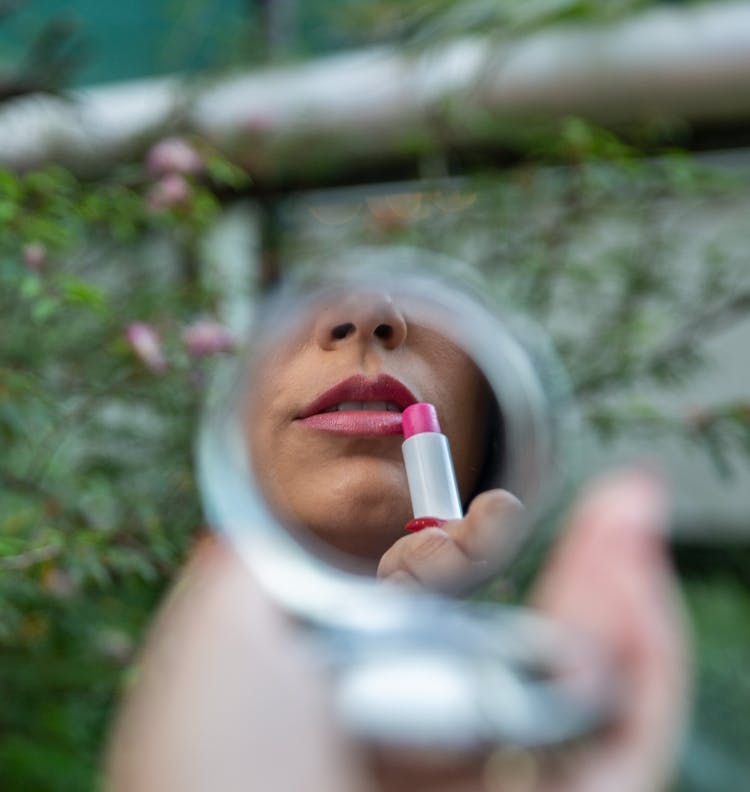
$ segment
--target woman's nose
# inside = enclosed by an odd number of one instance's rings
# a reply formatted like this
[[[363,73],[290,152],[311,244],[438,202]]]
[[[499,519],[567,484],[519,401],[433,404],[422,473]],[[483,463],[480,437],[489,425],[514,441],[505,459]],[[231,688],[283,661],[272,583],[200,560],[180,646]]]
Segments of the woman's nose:
[[[346,296],[338,302],[324,308],[315,325],[315,339],[321,348],[331,350],[350,343],[369,344],[392,350],[403,344],[407,334],[407,325],[403,315],[387,294],[355,294]]]

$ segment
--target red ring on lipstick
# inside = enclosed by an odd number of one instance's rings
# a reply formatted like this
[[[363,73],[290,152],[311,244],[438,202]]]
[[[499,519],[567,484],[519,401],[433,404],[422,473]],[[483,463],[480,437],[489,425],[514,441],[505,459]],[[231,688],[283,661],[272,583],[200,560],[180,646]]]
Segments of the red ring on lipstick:
[[[418,532],[429,527],[439,527],[445,524],[447,520],[435,517],[426,516],[414,518],[405,524],[405,530],[409,532]]]

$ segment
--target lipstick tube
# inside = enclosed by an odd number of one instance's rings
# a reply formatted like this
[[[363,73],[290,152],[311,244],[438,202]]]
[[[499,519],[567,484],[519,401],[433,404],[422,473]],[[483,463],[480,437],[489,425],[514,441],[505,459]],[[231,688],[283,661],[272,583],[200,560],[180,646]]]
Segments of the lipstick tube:
[[[407,530],[414,531],[430,526],[439,525],[449,520],[460,519],[463,515],[454,469],[447,437],[441,432],[434,405],[427,403],[417,403],[406,408],[402,415],[402,428],[405,439],[402,448],[414,518],[406,525]]]

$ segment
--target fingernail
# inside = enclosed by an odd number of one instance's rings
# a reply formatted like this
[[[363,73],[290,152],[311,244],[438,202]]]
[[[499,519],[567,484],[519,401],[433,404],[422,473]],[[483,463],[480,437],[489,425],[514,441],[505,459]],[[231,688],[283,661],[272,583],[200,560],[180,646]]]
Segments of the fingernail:
[[[411,519],[405,526],[405,530],[408,532],[418,532],[429,527],[439,527],[445,524],[447,521],[443,519],[434,517],[419,517]]]
[[[651,535],[656,539],[662,539],[666,532],[669,507],[667,489],[664,477],[652,469],[644,468],[633,468],[616,473],[606,479],[602,486],[606,507],[615,522],[628,528],[628,533],[637,532],[643,534]]]
[[[627,493],[629,501],[629,516],[634,520],[653,526],[663,526],[667,512],[667,493],[664,479],[651,470],[638,468],[627,472],[623,476],[623,496]]]

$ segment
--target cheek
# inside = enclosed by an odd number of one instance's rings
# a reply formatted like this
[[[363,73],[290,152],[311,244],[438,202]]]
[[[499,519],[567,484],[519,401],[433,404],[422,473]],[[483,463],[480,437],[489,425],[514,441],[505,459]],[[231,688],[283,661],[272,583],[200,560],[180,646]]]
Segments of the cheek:
[[[361,457],[342,461],[320,455],[310,467],[301,462],[298,453],[289,458],[280,448],[275,466],[258,468],[256,474],[270,508],[283,523],[303,528],[329,547],[360,558],[376,560],[403,534],[403,527],[411,517],[410,503],[403,465],[386,460]]]
[[[459,489],[463,500],[467,499],[475,489],[484,465],[487,445],[487,418],[485,400],[476,400],[469,414],[463,416],[462,425],[459,431],[451,433],[450,438]]]
[[[486,446],[486,424],[482,403],[467,399],[460,404],[455,404],[453,409],[447,409],[444,432],[448,436],[458,485],[462,500],[466,501],[475,489],[483,466]]]
[[[293,393],[294,378],[289,382],[290,364],[278,365],[276,360],[265,358],[256,372],[246,398],[244,417],[244,433],[249,461],[260,491],[276,512],[282,504],[283,491],[295,468],[295,454],[300,450],[290,447],[288,431],[292,410],[288,394]]]

